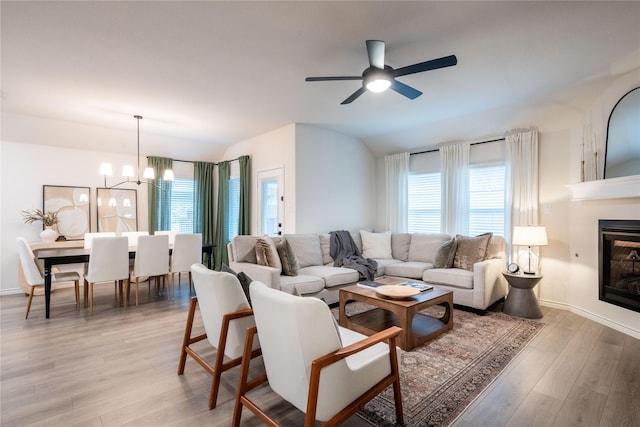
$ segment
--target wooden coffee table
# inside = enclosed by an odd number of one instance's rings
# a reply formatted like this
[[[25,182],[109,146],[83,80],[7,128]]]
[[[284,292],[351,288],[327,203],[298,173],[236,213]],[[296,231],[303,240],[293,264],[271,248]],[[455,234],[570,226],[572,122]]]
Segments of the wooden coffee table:
[[[432,290],[426,291],[404,300],[391,299],[380,296],[374,290],[355,285],[339,289],[339,325],[369,336],[391,326],[400,326],[403,330],[399,338],[399,345],[403,350],[408,351],[428,341],[453,328],[453,292],[435,286]],[[347,302],[358,301],[377,307],[368,311],[350,316],[346,315],[345,309]],[[445,309],[444,315],[438,319],[418,312],[434,305],[443,305]],[[397,278],[383,277],[374,281],[385,284],[396,284],[406,280]]]

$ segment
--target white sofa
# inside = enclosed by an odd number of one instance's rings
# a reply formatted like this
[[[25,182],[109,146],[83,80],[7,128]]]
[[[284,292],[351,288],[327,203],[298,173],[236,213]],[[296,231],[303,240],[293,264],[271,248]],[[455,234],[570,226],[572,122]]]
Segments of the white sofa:
[[[447,234],[394,233],[390,235],[391,255],[384,258],[374,258],[378,264],[376,276],[394,276],[425,281],[453,291],[455,304],[483,310],[506,295],[507,291],[507,283],[501,273],[506,270],[506,242],[502,237],[494,236],[489,242],[484,260],[474,263],[471,271],[460,268],[434,268],[434,261],[441,245],[453,238]],[[321,234],[293,234],[284,236],[293,250],[299,265],[298,274],[294,276],[282,275],[282,268],[258,265],[255,250],[258,236],[237,236],[228,245],[229,266],[237,272],[243,272],[253,280],[258,280],[274,288],[292,294],[323,298],[329,305],[338,302],[339,288],[358,282],[358,272],[351,269],[333,266],[333,260],[330,255],[329,233]],[[359,231],[350,231],[356,245],[362,252],[363,246]],[[277,245],[280,238],[272,238]]]

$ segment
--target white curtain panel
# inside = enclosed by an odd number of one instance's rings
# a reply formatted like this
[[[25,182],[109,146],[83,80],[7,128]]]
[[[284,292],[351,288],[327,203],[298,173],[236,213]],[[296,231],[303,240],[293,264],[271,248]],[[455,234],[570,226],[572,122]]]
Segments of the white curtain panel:
[[[459,234],[468,235],[469,189],[469,154],[470,144],[465,142],[457,144],[447,145],[439,147],[441,163],[441,232],[452,235]]]
[[[506,176],[507,182],[507,206],[511,207],[510,215],[507,215],[506,240],[510,244],[514,226],[538,225],[538,209],[539,205],[538,190],[539,181],[538,166],[538,131],[534,129],[511,132],[505,136],[507,152],[507,172]],[[516,249],[511,246],[511,262],[517,261],[518,257]]]
[[[409,163],[409,153],[400,153],[385,156],[386,178],[386,229],[395,232],[407,232],[408,226],[408,185]]]

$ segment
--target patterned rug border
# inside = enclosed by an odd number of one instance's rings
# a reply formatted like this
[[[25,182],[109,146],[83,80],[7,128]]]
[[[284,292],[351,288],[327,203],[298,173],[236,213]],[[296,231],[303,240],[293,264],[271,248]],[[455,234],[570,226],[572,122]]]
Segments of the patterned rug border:
[[[486,312],[486,314],[479,314],[464,310],[464,312],[479,318],[490,316],[509,323],[510,327],[496,340],[488,345],[480,354],[476,356],[466,365],[417,404],[413,406],[407,405],[404,392],[403,403],[405,419],[405,426],[445,427],[454,422],[459,416],[506,368],[516,357],[538,334],[546,324],[539,321],[514,317],[498,312]],[[360,417],[375,426],[380,427],[396,426],[395,419],[395,412],[392,394],[389,390],[376,397],[357,413]],[[403,378],[410,369],[401,365],[401,375],[402,391],[406,388]],[[421,348],[426,347],[448,335],[445,334],[413,350],[419,352]],[[454,314],[454,323],[457,315],[463,311],[456,307]],[[403,364],[405,353],[401,349],[399,359]],[[423,402],[428,399],[428,403]]]

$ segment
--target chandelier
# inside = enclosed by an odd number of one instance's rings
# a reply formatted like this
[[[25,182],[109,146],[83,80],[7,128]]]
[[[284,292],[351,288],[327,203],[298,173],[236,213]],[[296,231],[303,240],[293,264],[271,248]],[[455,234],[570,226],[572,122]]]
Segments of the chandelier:
[[[132,116],[137,120],[137,170],[134,174],[134,168],[130,165],[124,165],[122,171],[122,177],[126,178],[125,180],[110,186],[107,185],[107,176],[112,176],[113,172],[112,165],[107,162],[103,162],[100,167],[100,175],[104,175],[104,188],[110,189],[128,183],[134,183],[138,185],[145,183],[156,185],[153,181],[155,178],[155,173],[154,169],[150,167],[146,167],[143,173],[142,180],[140,177],[140,121],[143,117],[139,115]],[[165,169],[163,176],[163,180],[168,181],[174,181],[174,175],[172,169]]]

